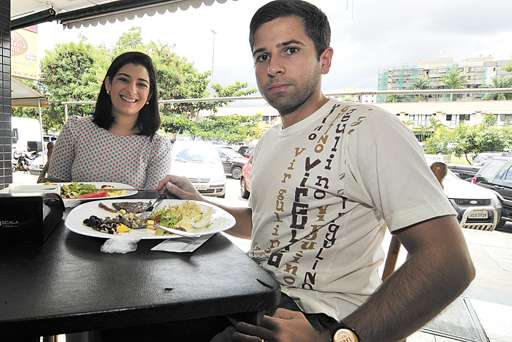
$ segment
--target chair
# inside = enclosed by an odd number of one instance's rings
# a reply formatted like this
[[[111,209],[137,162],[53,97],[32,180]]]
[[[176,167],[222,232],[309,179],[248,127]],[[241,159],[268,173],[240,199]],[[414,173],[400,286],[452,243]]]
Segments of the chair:
[[[397,237],[393,235],[390,242],[387,255],[385,260],[384,269],[382,275],[382,280],[384,280],[391,275],[394,271],[399,253],[401,244]],[[446,164],[442,162],[435,162],[431,164],[430,168],[442,187],[443,187],[443,181],[447,174],[448,168]]]
[[[37,180],[37,183],[42,183],[46,181],[47,180],[46,175],[48,170],[50,158],[53,150],[54,144],[53,142],[48,142],[47,147],[47,160]]]

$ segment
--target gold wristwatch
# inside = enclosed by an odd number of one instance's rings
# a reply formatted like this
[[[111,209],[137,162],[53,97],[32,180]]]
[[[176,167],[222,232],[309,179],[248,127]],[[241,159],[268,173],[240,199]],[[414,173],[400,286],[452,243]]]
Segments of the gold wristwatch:
[[[330,333],[331,339],[332,342],[361,342],[361,341],[356,331],[342,322],[333,323],[327,324],[328,329]]]
[[[332,341],[335,342],[360,342],[358,337],[356,333],[352,330],[347,328],[341,328],[337,330],[336,330],[333,336],[332,337]]]

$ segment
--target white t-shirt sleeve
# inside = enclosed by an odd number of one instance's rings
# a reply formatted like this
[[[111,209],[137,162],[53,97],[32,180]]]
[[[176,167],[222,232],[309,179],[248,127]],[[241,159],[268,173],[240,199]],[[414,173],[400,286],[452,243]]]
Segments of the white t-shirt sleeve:
[[[423,151],[410,130],[406,127],[393,115],[375,107],[368,107],[370,111],[362,111],[356,118],[353,132],[347,137],[348,141],[345,145],[346,161],[349,174],[346,180],[346,194],[374,208],[376,217],[384,219],[391,231],[397,230],[436,217],[456,214],[439,183],[426,163],[423,155]]]

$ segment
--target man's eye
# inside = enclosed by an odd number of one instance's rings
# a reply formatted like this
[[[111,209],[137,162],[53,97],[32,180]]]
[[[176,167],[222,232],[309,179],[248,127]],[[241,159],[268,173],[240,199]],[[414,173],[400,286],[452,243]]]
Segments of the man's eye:
[[[285,54],[290,55],[297,53],[299,50],[299,48],[295,47],[288,47],[284,50]]]
[[[262,54],[255,57],[255,62],[258,63],[262,63],[268,60],[269,57],[268,54]]]

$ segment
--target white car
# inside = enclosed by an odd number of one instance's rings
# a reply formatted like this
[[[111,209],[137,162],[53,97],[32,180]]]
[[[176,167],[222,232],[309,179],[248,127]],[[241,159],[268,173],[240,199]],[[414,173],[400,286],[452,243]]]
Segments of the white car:
[[[466,228],[493,231],[500,221],[502,212],[502,204],[497,195],[494,191],[482,187],[461,179],[455,175],[450,170],[443,182],[445,193],[454,207],[458,214],[458,219],[462,228]]]
[[[448,170],[447,174],[443,181],[444,192],[454,208],[457,212],[457,218],[461,227],[465,228],[491,231],[495,229],[501,218],[502,212],[502,203],[496,192],[477,185],[473,184],[458,177],[452,171]],[[436,157],[425,155],[426,161],[430,167],[434,162],[439,161]]]
[[[172,153],[172,158],[170,170],[171,174],[187,177],[198,191],[205,195],[220,197],[225,198],[225,192],[226,178],[223,166],[217,151],[214,146],[210,143],[202,141],[182,140],[178,140],[173,144]]]

